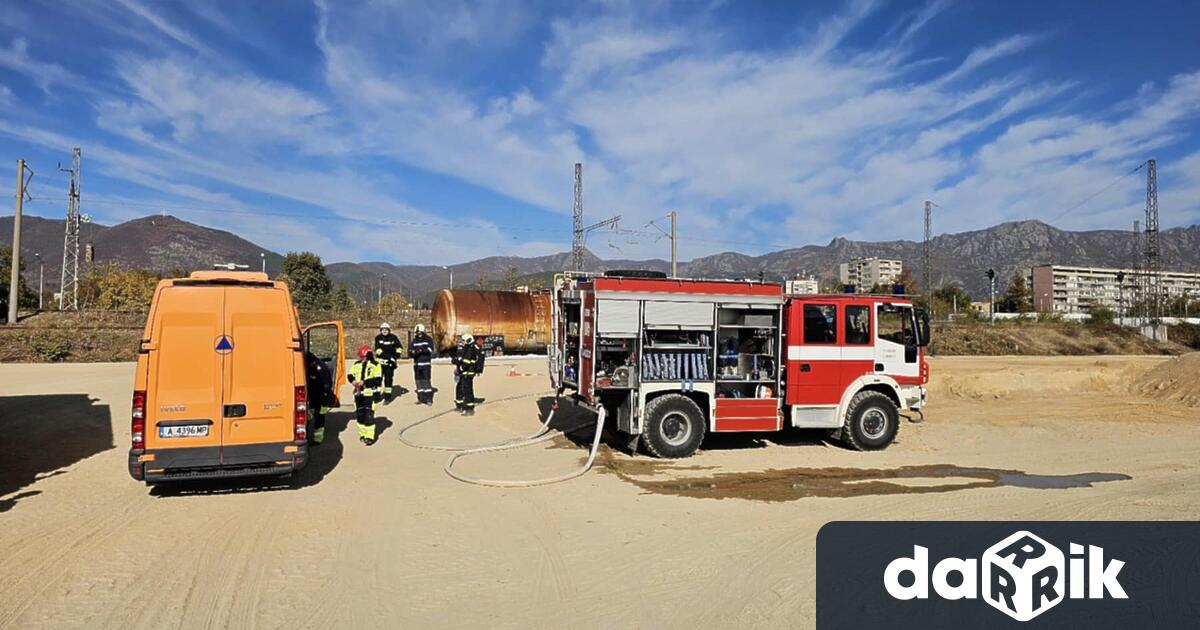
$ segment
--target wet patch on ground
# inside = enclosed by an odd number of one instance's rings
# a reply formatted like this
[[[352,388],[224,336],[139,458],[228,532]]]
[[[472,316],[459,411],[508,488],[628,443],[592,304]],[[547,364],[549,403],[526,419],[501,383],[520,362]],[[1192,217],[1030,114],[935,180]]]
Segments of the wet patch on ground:
[[[613,473],[648,493],[710,499],[740,499],[770,502],[782,502],[814,497],[827,498],[846,498],[863,496],[940,493],[984,488],[1011,487],[1034,489],[1090,488],[1099,483],[1129,480],[1131,476],[1119,473],[1092,472],[1066,475],[1040,475],[1017,470],[957,466],[948,464],[905,466],[890,469],[830,468],[805,468],[771,469],[763,471],[714,473],[708,476],[662,479],[662,475],[685,470],[708,470],[716,467],[678,466],[668,461],[652,459],[617,459],[607,452],[602,454],[598,468],[603,471]]]

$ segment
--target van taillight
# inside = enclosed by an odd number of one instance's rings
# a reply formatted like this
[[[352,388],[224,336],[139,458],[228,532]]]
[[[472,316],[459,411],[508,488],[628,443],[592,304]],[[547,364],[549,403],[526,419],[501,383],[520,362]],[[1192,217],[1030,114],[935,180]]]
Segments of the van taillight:
[[[305,386],[295,386],[294,409],[294,437],[295,441],[307,441],[307,391]]]
[[[133,391],[131,411],[131,440],[133,449],[144,449],[145,443],[144,439],[146,403],[146,391]]]

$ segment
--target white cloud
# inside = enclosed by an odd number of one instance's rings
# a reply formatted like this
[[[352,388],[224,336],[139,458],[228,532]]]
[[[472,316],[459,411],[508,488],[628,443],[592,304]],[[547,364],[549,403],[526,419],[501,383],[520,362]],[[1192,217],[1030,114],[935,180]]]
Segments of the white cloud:
[[[58,64],[37,59],[30,55],[27,40],[21,37],[15,37],[6,48],[0,48],[0,66],[28,76],[44,93],[49,94],[52,87],[61,85],[77,89],[85,89],[87,82],[77,75]]]
[[[572,164],[583,160],[588,221],[619,213],[628,232],[592,238],[601,255],[662,256],[667,246],[641,226],[673,209],[680,213],[683,258],[760,243],[803,245],[841,235],[877,240],[920,236],[920,206],[926,198],[940,203],[937,231],[978,228],[1001,220],[1053,216],[1152,154],[1190,139],[1200,107],[1200,72],[1185,73],[1096,111],[1096,90],[1085,109],[1079,82],[1039,75],[1036,63],[1006,63],[1031,56],[1050,35],[1019,33],[937,59],[917,58],[923,29],[946,9],[946,1],[933,0],[899,18],[872,47],[861,41],[881,17],[877,1],[856,1],[820,24],[802,26],[779,47],[731,48],[722,24],[694,11],[683,17],[664,3],[620,2],[573,7],[552,21],[541,15],[551,10],[506,2],[318,2],[314,46],[322,57],[316,86],[263,77],[214,52],[208,41],[168,19],[182,15],[139,0],[121,0],[121,8],[92,10],[122,15],[148,33],[138,49],[113,51],[111,69],[119,83],[91,100],[102,136],[91,138],[78,129],[47,135],[46,126],[0,124],[0,130],[35,143],[70,146],[66,136],[81,135],[101,174],[154,191],[154,198],[247,211],[306,210],[323,218],[269,234],[280,219],[217,214],[205,222],[268,232],[266,244],[291,249],[303,245],[328,257],[453,262],[493,254],[540,254],[567,249],[568,238],[513,239],[497,213],[463,207],[450,219],[414,207],[401,170],[420,169],[567,216],[570,212]],[[1139,194],[1133,177],[1062,220],[1069,227],[1122,226]],[[78,79],[61,65],[34,59],[18,38],[0,63],[36,78],[44,91]],[[1193,153],[1186,169],[1163,168],[1185,193],[1200,186]],[[219,10],[191,10],[227,37],[233,22]],[[476,239],[468,243],[437,223],[477,224]],[[546,36],[532,53],[526,48],[533,33]],[[507,70],[531,65],[530,73],[515,76]]]

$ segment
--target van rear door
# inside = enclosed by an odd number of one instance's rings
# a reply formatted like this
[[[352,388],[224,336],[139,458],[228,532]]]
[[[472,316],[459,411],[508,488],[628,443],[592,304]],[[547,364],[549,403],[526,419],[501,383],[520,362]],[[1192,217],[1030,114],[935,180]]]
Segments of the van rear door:
[[[224,356],[216,350],[225,334],[223,320],[225,288],[211,286],[172,286],[163,288],[156,302],[149,341],[141,347],[147,353],[148,374],[145,442],[147,449],[187,449],[174,452],[168,457],[160,456],[157,461],[167,467],[210,466],[219,464],[222,435],[222,389]]]
[[[221,418],[222,426],[223,464],[261,463],[272,453],[283,454],[277,449],[255,449],[254,445],[292,442],[294,437],[294,387],[305,383],[294,383],[294,368],[300,341],[293,338],[295,329],[291,318],[292,308],[285,291],[268,286],[229,286],[225,289],[224,327],[232,350],[224,354],[224,398]]]
[[[345,345],[342,321],[332,321],[312,324],[303,329],[303,347],[306,352],[310,352],[328,367],[333,378],[333,390],[334,396],[340,399],[338,392],[341,386],[345,381]]]

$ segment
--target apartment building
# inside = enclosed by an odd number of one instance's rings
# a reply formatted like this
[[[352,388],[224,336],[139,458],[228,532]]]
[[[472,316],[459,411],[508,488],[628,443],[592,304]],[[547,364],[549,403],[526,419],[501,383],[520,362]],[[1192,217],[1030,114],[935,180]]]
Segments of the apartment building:
[[[871,257],[855,259],[839,265],[839,278],[841,283],[847,285],[854,285],[864,290],[880,284],[891,285],[898,279],[903,269],[902,262],[898,260],[892,260]]]
[[[1086,313],[1094,306],[1102,306],[1120,313],[1136,300],[1139,275],[1137,270],[1056,265],[1045,265],[1032,268],[1031,292],[1033,304],[1036,310],[1063,313]],[[1200,298],[1200,273],[1164,271],[1161,276],[1164,297],[1169,301],[1181,297],[1189,299]]]

